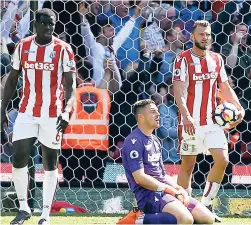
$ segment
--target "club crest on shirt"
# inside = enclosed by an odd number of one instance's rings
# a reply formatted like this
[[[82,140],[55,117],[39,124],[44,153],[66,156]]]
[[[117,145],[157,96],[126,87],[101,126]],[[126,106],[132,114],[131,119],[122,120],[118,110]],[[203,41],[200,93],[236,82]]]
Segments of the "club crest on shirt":
[[[131,159],[135,159],[139,157],[139,155],[138,151],[134,150],[133,149],[130,153],[130,157]]]
[[[181,70],[179,69],[175,69],[174,72],[174,76],[180,76],[181,72]]]
[[[52,51],[49,56],[50,58],[54,59],[56,56],[56,51]]]
[[[68,67],[72,68],[76,66],[75,62],[76,61],[72,60],[68,62],[67,65]]]

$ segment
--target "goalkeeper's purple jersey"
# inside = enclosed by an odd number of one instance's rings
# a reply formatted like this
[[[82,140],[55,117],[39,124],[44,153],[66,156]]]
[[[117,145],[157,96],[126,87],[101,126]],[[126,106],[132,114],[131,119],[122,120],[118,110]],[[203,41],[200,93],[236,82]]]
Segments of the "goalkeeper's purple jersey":
[[[154,135],[147,136],[141,132],[140,128],[137,128],[126,138],[122,148],[122,158],[123,164],[129,185],[131,189],[134,193],[139,207],[143,209],[147,200],[147,196],[150,191],[136,184],[134,179],[132,173],[144,167],[144,172],[149,175],[164,183],[165,181],[165,171],[162,159],[161,150],[161,145],[157,137]]]

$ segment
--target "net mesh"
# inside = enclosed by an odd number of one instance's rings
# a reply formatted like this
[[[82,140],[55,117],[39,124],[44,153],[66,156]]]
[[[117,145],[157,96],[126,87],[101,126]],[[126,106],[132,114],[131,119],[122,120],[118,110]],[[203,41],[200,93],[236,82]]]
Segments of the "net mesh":
[[[55,201],[66,201],[84,208],[90,213],[125,213],[136,205],[134,197],[129,189],[121,161],[120,150],[126,136],[132,131],[136,124],[131,108],[133,103],[141,99],[152,98],[160,108],[165,103],[169,108],[169,115],[161,115],[163,122],[160,132],[156,133],[163,143],[163,158],[167,173],[177,179],[180,168],[180,159],[177,153],[177,109],[174,103],[171,82],[173,61],[177,53],[193,46],[190,38],[193,24],[195,20],[206,19],[211,23],[213,36],[211,50],[220,53],[225,61],[225,65],[230,84],[234,89],[246,112],[243,123],[227,134],[229,145],[229,163],[217,198],[215,203],[218,213],[223,215],[232,214],[250,215],[251,175],[251,129],[250,125],[251,117],[250,106],[251,90],[250,85],[251,71],[250,24],[250,1],[145,1],[143,5],[138,1],[43,1],[1,1],[1,44],[1,90],[2,92],[10,69],[10,61],[13,51],[14,44],[21,38],[31,35],[34,31],[33,25],[35,12],[42,8],[52,8],[58,16],[54,35],[70,44],[75,52],[75,58],[78,68],[78,85],[85,79],[85,83],[95,83],[99,90],[107,90],[107,98],[98,98],[96,92],[88,92],[81,98],[83,110],[91,121],[102,117],[105,128],[100,128],[94,124],[82,122],[84,133],[89,136],[80,137],[77,143],[65,139],[65,145],[61,148],[59,163],[59,183],[57,192],[55,196]],[[7,211],[16,209],[15,193],[11,175],[12,135],[22,88],[22,76],[18,83],[17,90],[8,109],[10,123],[6,133],[1,133],[1,173],[0,177],[2,188],[1,210]],[[35,143],[29,163],[30,172],[36,175],[30,179],[35,182],[30,186],[29,199],[35,210],[40,211],[42,204],[42,190],[41,186],[44,174],[42,163],[40,144]],[[197,160],[192,181],[193,195],[199,198],[203,193],[206,177],[213,164],[212,156],[199,156]],[[106,49],[105,53],[96,52],[90,41],[103,43],[107,40],[104,36],[113,38],[113,49]],[[135,12],[136,5],[142,8],[132,27],[129,24]],[[109,60],[116,55],[116,67],[109,67]],[[86,143],[80,141],[86,138],[90,141]],[[94,111],[98,113],[96,117],[92,117]],[[100,104],[103,110],[97,110]],[[108,127],[109,133],[103,132]],[[78,112],[76,118],[82,117]]]

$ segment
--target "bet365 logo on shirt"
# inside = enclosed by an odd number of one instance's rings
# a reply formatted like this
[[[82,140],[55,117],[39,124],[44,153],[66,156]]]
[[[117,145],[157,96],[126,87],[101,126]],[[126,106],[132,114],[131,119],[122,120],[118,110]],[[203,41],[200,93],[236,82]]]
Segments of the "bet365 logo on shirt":
[[[41,63],[35,62],[33,63],[25,61],[24,66],[25,69],[31,69],[42,70],[53,71],[54,69],[54,64],[48,63]]]

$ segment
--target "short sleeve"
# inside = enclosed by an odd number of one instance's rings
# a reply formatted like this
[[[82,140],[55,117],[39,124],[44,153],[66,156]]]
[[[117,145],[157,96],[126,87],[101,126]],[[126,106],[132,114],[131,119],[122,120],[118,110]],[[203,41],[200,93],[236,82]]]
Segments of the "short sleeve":
[[[222,56],[218,55],[219,56],[220,64],[220,71],[217,78],[217,83],[223,83],[227,81],[228,81],[227,73],[226,72],[223,59]]]
[[[131,172],[132,173],[140,169],[144,168],[143,159],[143,155],[144,147],[141,141],[136,138],[132,138],[125,141],[123,146],[122,149],[122,159],[124,159],[128,162],[128,166]]]
[[[20,59],[21,53],[21,43],[19,42],[15,47],[15,48],[12,58],[12,68],[19,71],[21,66],[21,57]]]
[[[187,63],[185,58],[183,57],[177,56],[174,62],[173,67],[173,81],[181,81],[185,82],[187,77]]]
[[[68,45],[66,45],[63,51],[63,72],[68,72],[73,71],[71,72],[76,72],[76,64],[74,58],[74,54],[72,48]]]

